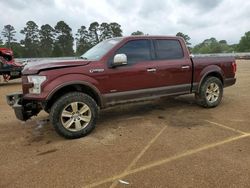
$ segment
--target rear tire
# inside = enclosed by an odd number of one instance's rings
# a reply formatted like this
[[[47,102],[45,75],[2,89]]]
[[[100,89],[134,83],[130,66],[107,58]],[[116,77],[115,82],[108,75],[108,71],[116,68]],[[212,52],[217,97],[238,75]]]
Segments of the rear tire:
[[[196,102],[201,106],[207,108],[211,108],[215,107],[219,105],[222,99],[223,93],[223,85],[221,81],[221,80],[216,77],[209,77],[205,79],[201,85],[201,86],[198,93],[195,94]]]
[[[79,92],[71,92],[73,93],[68,93],[64,95],[55,102],[52,107],[50,113],[50,120],[58,134],[66,138],[72,139],[79,138],[85,136],[91,132],[95,127],[96,121],[98,114],[98,107],[95,101],[89,96],[83,93]]]

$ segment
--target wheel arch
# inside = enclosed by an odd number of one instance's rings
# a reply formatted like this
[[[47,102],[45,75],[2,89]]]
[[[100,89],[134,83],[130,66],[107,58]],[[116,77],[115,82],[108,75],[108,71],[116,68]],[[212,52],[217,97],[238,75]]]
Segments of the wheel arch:
[[[199,92],[201,87],[201,86],[208,77],[215,77],[219,79],[220,79],[220,82],[221,80],[223,87],[224,85],[224,77],[222,72],[220,71],[210,71],[206,73],[202,76],[202,77],[199,83],[197,92]]]
[[[55,88],[48,96],[46,100],[46,102],[44,106],[45,111],[50,111],[50,109],[56,100],[67,93],[77,91],[82,92],[88,95],[93,98],[99,107],[101,107],[103,106],[103,102],[100,91],[94,86],[89,84],[85,82],[80,81],[78,82],[71,82],[65,83]]]

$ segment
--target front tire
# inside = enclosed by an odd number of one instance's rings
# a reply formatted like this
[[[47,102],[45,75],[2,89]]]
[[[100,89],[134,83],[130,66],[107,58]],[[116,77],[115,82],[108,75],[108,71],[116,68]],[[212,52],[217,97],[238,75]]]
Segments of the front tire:
[[[68,93],[63,96],[56,101],[53,105],[50,112],[50,120],[54,127],[57,133],[62,136],[70,139],[79,138],[85,136],[91,132],[95,127],[96,121],[98,114],[98,107],[95,101],[89,96],[83,93],[79,92],[71,92],[73,93]]]
[[[221,80],[216,77],[208,77],[202,84],[199,90],[199,92],[195,94],[195,97],[198,104],[206,108],[210,108],[215,107],[219,105],[222,99],[223,93],[223,85],[221,81]]]

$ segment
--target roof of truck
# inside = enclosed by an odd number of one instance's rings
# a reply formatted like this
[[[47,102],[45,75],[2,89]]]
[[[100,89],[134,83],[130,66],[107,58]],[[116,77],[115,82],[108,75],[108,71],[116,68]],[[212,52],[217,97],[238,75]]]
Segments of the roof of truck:
[[[117,38],[127,39],[134,38],[161,38],[174,39],[179,38],[177,39],[182,39],[182,37],[176,36],[162,35],[132,35],[130,36],[116,37]]]

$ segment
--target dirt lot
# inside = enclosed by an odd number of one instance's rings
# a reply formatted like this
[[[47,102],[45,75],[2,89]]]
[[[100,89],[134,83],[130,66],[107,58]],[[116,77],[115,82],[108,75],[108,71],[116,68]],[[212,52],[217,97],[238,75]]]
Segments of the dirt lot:
[[[250,76],[250,61],[238,61],[237,85],[225,89],[223,101],[219,107],[212,109],[205,109],[196,105],[192,95],[165,99],[137,104],[124,105],[102,111],[95,131],[85,138],[74,140],[66,140],[58,136],[48,122],[44,121],[47,117],[47,113],[42,113],[37,117],[24,123],[17,120],[11,108],[8,107],[5,101],[5,94],[21,90],[21,86],[17,81],[0,85],[0,187],[101,187],[174,187],[250,187]]]

